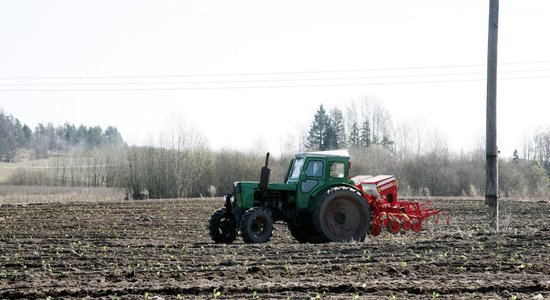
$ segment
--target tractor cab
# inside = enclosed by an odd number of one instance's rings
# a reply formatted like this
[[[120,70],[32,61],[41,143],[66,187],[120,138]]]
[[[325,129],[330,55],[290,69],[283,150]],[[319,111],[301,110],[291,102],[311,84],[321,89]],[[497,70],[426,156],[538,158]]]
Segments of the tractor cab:
[[[349,154],[347,150],[338,150],[334,151],[330,151],[308,152],[296,155],[294,159],[292,159],[284,182],[296,182],[305,177],[328,177],[327,179],[332,179],[335,181],[347,181],[347,177],[349,170]]]
[[[295,201],[297,209],[311,208],[311,203],[310,198],[322,190],[332,186],[343,184],[350,184],[349,179],[349,161],[350,157],[347,150],[337,150],[335,151],[329,151],[309,152],[298,154],[295,157],[290,163],[285,180],[285,184],[295,184],[296,188]]]

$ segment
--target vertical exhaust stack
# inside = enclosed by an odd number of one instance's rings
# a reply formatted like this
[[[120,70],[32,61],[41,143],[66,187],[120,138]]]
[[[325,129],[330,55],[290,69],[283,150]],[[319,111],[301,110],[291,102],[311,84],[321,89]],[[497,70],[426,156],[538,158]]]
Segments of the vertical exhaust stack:
[[[269,157],[270,153],[268,152],[266,156],[265,165],[263,166],[261,170],[259,186],[261,191],[263,192],[267,191],[269,182],[270,172],[270,168],[269,170],[268,165]]]

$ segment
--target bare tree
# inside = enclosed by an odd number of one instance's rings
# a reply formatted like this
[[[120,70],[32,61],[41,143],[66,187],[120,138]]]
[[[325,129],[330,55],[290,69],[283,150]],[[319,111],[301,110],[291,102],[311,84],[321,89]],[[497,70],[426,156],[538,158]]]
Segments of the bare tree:
[[[420,155],[422,153],[422,149],[425,135],[426,135],[426,123],[424,119],[420,117],[416,117],[412,124],[412,135],[416,150],[416,155]]]
[[[394,135],[396,152],[403,158],[409,155],[409,152],[411,148],[411,142],[412,138],[411,129],[411,123],[408,121],[404,121],[399,123],[396,127],[395,133]]]

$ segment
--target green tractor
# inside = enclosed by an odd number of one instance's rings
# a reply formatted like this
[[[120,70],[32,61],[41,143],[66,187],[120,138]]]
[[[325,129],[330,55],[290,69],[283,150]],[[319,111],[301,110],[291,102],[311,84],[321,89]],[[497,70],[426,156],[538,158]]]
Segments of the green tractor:
[[[261,170],[260,182],[238,181],[233,184],[233,193],[225,196],[225,207],[218,210],[212,215],[209,224],[209,232],[215,243],[233,243],[240,234],[245,243],[265,243],[271,239],[274,221],[286,222],[292,236],[302,243],[314,243],[356,241],[364,240],[370,227],[371,212],[368,203],[349,178],[350,166],[350,155],[345,149],[337,151],[322,151],[297,154],[291,161],[283,183],[269,183],[270,171],[268,167],[269,153],[267,153],[265,165]]]

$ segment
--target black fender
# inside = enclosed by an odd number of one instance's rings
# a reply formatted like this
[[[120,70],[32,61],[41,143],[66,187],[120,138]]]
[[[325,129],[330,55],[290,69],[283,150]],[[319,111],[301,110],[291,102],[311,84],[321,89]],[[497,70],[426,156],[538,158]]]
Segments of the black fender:
[[[334,183],[336,184],[332,184],[325,186],[318,190],[313,192],[310,196],[310,200],[308,204],[308,210],[312,212],[315,208],[317,200],[322,195],[333,189],[333,188],[342,187],[348,188],[356,192],[364,198],[363,194],[361,192],[358,188],[351,184],[343,183]],[[365,201],[367,201],[366,198]]]

